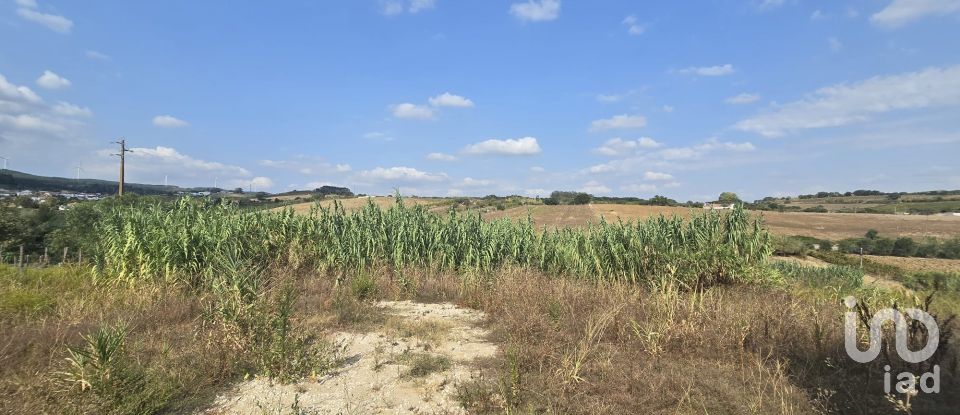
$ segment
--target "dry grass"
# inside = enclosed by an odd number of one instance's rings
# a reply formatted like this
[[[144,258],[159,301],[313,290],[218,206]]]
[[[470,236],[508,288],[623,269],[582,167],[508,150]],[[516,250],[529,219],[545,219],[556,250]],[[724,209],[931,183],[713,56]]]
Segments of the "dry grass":
[[[938,216],[836,213],[781,212],[757,212],[764,216],[766,227],[773,233],[785,235],[800,235],[833,240],[862,236],[870,229],[876,229],[880,234],[892,237],[907,236],[915,238],[929,237],[948,238],[960,234],[960,217]],[[556,226],[569,227],[582,226],[591,221],[596,222],[602,216],[610,222],[619,218],[626,220],[636,220],[662,215],[668,216],[675,215],[687,218],[693,214],[702,213],[702,209],[694,208],[616,204],[593,204],[586,206],[573,206],[569,205],[522,207],[487,213],[484,217],[490,219],[504,217],[519,219],[526,218],[529,213],[536,224],[543,226]]]
[[[365,197],[343,198],[335,199],[340,202],[346,211],[356,210],[361,208],[371,201],[380,207],[385,209],[394,205],[396,200],[392,197],[375,197]],[[442,203],[445,200],[441,198],[410,198],[404,197],[403,200],[407,206],[421,205],[430,206]],[[316,202],[305,202],[272,209],[272,211],[280,211],[291,208],[298,214],[309,214],[310,210],[315,206]],[[320,205],[328,208],[333,206],[334,199],[325,199],[319,202]]]
[[[921,258],[865,255],[865,258],[878,263],[897,267],[909,273],[918,272],[937,272],[960,273],[960,260],[952,259],[928,258]]]

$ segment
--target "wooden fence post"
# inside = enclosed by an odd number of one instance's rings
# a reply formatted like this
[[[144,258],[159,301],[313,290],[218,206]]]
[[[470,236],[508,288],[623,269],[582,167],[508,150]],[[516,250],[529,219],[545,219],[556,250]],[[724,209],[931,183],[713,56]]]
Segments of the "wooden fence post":
[[[48,248],[46,247],[44,247],[44,251],[42,263],[42,266],[47,266],[49,262],[48,253]]]
[[[66,263],[68,256],[68,247],[64,247],[63,250],[63,254],[61,258],[61,262],[60,264],[61,266]]]
[[[24,246],[22,245],[20,245],[19,256],[18,268],[23,269],[24,251]]]

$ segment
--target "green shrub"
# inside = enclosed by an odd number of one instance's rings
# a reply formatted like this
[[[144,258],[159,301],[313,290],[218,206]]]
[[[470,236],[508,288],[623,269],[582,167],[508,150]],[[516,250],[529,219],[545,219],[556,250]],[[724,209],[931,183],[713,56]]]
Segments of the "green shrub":
[[[807,266],[789,262],[774,262],[773,267],[787,280],[792,280],[807,285],[817,287],[829,287],[860,288],[863,284],[863,271],[856,267],[848,266],[831,266],[823,267]]]

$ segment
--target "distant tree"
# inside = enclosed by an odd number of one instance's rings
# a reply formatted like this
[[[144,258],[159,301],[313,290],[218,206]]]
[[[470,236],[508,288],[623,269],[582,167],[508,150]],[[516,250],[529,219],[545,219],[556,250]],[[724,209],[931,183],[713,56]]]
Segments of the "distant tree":
[[[718,201],[722,204],[726,204],[737,203],[741,202],[741,201],[737,194],[732,192],[724,192],[720,194]]]
[[[674,206],[678,203],[674,200],[661,195],[656,195],[650,199],[649,202],[650,205],[663,206]]]
[[[917,253],[918,247],[915,241],[908,237],[901,237],[896,239],[893,245],[891,253],[895,256],[905,257],[909,257],[913,256]]]
[[[542,199],[544,205],[558,205],[559,203],[560,202],[556,199],[552,197],[549,197]]]
[[[878,235],[878,231],[874,229],[870,229],[865,233],[865,237],[868,239],[876,239]]]
[[[234,189],[233,188],[233,193],[240,194],[244,193],[244,191],[242,187],[238,187]]]
[[[572,202],[572,204],[577,205],[583,205],[588,204],[592,201],[592,196],[586,193],[578,193],[574,198]]]

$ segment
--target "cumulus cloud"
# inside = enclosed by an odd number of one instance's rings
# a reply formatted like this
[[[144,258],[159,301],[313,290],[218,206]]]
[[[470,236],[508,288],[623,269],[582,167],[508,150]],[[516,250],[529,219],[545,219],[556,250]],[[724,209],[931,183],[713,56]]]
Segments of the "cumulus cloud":
[[[44,88],[53,90],[62,88],[67,87],[71,85],[71,83],[68,79],[64,78],[49,70],[45,70],[43,74],[36,80],[37,85]]]
[[[60,101],[52,107],[53,111],[59,114],[70,117],[88,117],[92,116],[92,111],[88,108],[79,106],[65,102]]]
[[[22,130],[44,132],[61,132],[66,130],[65,126],[55,121],[46,118],[28,114],[20,114],[14,115],[4,114],[0,114],[0,126],[12,128],[18,130]]]
[[[43,100],[36,93],[26,86],[19,86],[9,82],[1,73],[0,76],[0,98],[8,99],[17,102],[21,102],[35,104],[39,103]]]
[[[539,173],[541,173],[545,171],[545,168],[544,168],[540,166],[533,166],[528,169],[532,172]]]
[[[402,103],[391,106],[392,115],[396,118],[403,119],[409,119],[426,120],[434,118],[434,110],[428,107],[409,103]]]
[[[640,35],[644,33],[646,29],[643,25],[639,24],[636,15],[630,15],[623,19],[622,24],[627,27],[627,32],[632,35]]]
[[[448,162],[455,161],[458,159],[454,156],[449,154],[437,152],[427,154],[426,159],[436,161],[441,161]]]
[[[154,117],[152,121],[155,126],[163,128],[176,128],[185,127],[189,125],[189,123],[183,120],[177,118],[170,115],[159,115]]]
[[[841,42],[835,37],[830,37],[826,40],[828,41],[828,45],[831,51],[836,53],[842,50],[843,46],[842,42]]]
[[[874,14],[870,18],[871,22],[879,26],[890,28],[896,28],[916,21],[928,16],[943,16],[960,13],[960,0],[894,0],[880,11]]]
[[[751,93],[743,93],[730,97],[725,100],[726,103],[735,105],[739,105],[752,103],[761,99],[760,95]]]
[[[508,139],[504,140],[492,139],[469,145],[464,148],[462,153],[472,155],[533,155],[538,154],[542,151],[535,137],[524,137],[517,139]]]
[[[461,181],[460,185],[467,187],[478,187],[489,186],[495,183],[491,180],[483,179],[474,179],[470,177],[466,177]]]
[[[444,173],[431,173],[420,171],[414,168],[402,166],[386,168],[380,167],[370,170],[365,170],[360,173],[361,177],[377,181],[404,182],[437,182],[446,180],[448,176]]]
[[[340,173],[352,172],[352,167],[348,164],[333,164],[320,157],[304,155],[298,155],[290,159],[284,160],[274,160],[268,159],[260,160],[258,164],[265,167],[296,172],[305,175]]]
[[[653,181],[661,181],[672,180],[675,178],[671,174],[659,172],[648,171],[644,173],[644,180]]]
[[[431,105],[435,107],[472,107],[475,105],[471,100],[459,95],[452,94],[448,92],[427,99]]]
[[[724,76],[733,74],[735,71],[734,67],[730,64],[700,67],[690,67],[677,71],[682,74],[704,76]]]
[[[127,167],[136,169],[143,165],[137,162],[142,161],[153,162],[170,167],[172,171],[179,169],[187,171],[194,171],[236,175],[241,176],[251,176],[250,172],[242,167],[234,166],[221,163],[201,160],[182,153],[171,147],[159,146],[153,148],[143,148],[141,147],[131,148],[132,152],[127,157],[135,160],[129,163]],[[108,153],[116,151],[112,150],[104,150]]]
[[[645,183],[634,183],[630,184],[627,184],[620,186],[621,191],[642,193],[645,192],[652,192],[657,190],[657,186],[655,184]]]
[[[589,181],[582,186],[579,191],[588,193],[593,194],[606,194],[611,192],[611,189],[605,185],[597,181]]]
[[[42,25],[49,29],[59,33],[66,34],[72,30],[73,22],[63,16],[44,13],[34,10],[38,7],[35,1],[18,1],[17,3],[21,6],[16,12],[22,19]]]
[[[614,138],[607,141],[601,146],[593,150],[595,153],[607,156],[622,156],[635,154],[642,149],[653,149],[663,145],[650,137],[642,137],[636,140],[624,140],[620,138]]]
[[[533,188],[529,189],[525,189],[523,192],[529,196],[545,196],[549,194],[549,191],[545,189],[541,188]]]
[[[752,132],[768,137],[777,137],[790,133],[810,129],[842,126],[867,121],[874,115],[900,110],[960,106],[960,65],[949,67],[937,67],[896,75],[875,77],[852,84],[840,84],[822,88],[801,100],[775,107],[768,112],[738,122],[734,127],[740,130]]]
[[[560,0],[529,0],[525,2],[512,4],[510,8],[509,13],[522,21],[529,22],[535,22],[555,20],[559,15],[561,8],[561,4]]]
[[[595,131],[613,129],[632,129],[646,127],[646,117],[639,115],[633,115],[623,114],[621,115],[617,115],[607,119],[594,120],[591,124],[591,130]]]

